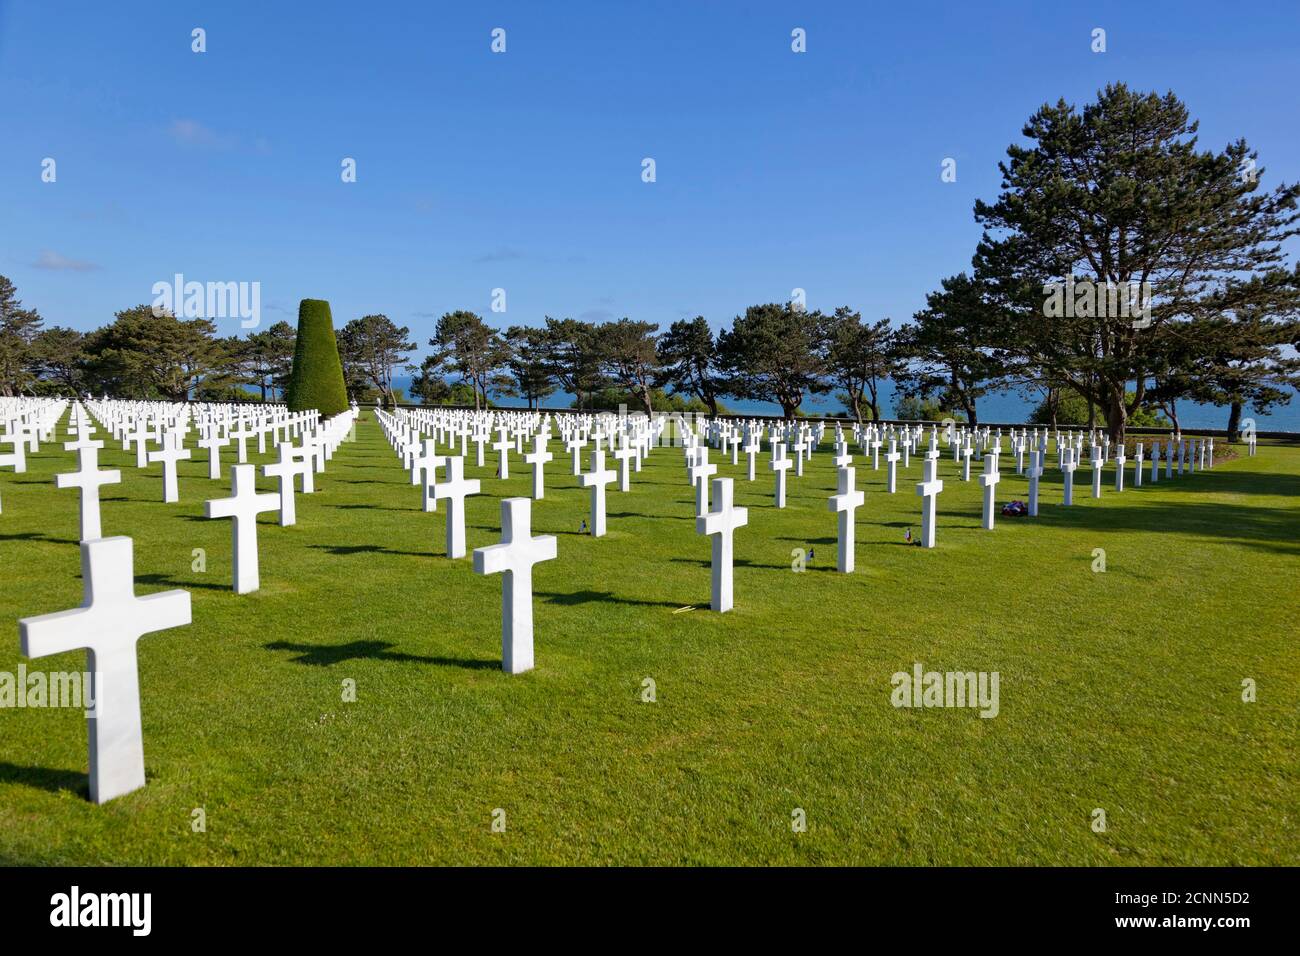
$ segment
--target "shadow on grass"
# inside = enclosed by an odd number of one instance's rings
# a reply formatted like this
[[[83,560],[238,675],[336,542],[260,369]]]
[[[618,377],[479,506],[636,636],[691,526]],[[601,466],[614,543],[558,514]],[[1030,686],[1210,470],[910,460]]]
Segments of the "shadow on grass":
[[[25,533],[0,534],[0,541],[27,540],[29,541],[34,540],[50,543],[65,544],[79,544],[79,542],[68,539],[54,538],[40,532],[27,532]]]
[[[414,507],[397,507],[375,504],[365,504],[357,503],[355,504],[331,504],[326,506],[328,507],[345,510],[385,510],[401,512],[422,511],[422,508]]]
[[[340,556],[350,556],[362,554],[385,554],[399,556],[432,557],[432,552],[415,552],[396,550],[373,544],[361,545],[334,545],[314,544],[308,546],[314,549],[323,550],[330,554]]]
[[[763,568],[779,570],[790,570],[790,563],[771,564],[763,563],[741,558],[735,558],[732,565],[755,568]],[[700,559],[677,557],[672,557],[670,561],[677,563],[693,564],[710,570],[712,566],[711,558]]]
[[[550,604],[561,606],[571,606],[590,603],[601,603],[622,604],[634,606],[679,608],[684,605],[680,602],[645,600],[617,597],[612,592],[587,589],[569,593],[534,591],[535,596]]]
[[[389,650],[396,645],[387,642],[362,640],[339,645],[316,645],[277,641],[262,645],[268,650],[297,652],[299,656],[290,659],[294,662],[310,666],[323,667],[350,660],[375,660],[453,666],[476,670],[500,668],[500,661],[415,655]]]
[[[148,574],[138,574],[135,578],[136,583],[155,586],[163,586],[186,589],[197,588],[221,591],[231,591],[232,587],[228,584],[220,584],[204,582],[181,581],[161,573],[152,573]]]
[[[67,791],[88,799],[89,791],[89,775],[78,771],[58,770],[50,768],[22,766],[0,761],[0,783],[13,783],[54,792]]]
[[[654,513],[622,512],[608,512],[606,518],[638,518],[695,521],[695,516],[691,515],[681,515]]]
[[[1074,506],[1067,508],[1058,503],[1040,502],[1040,515],[1060,524],[1079,529],[1124,532],[1171,533],[1237,542],[1251,548],[1289,555],[1300,554],[1300,508],[1277,508],[1206,501],[1148,501],[1129,507],[1106,507],[1104,496],[1100,503],[1090,498],[1077,500]]]

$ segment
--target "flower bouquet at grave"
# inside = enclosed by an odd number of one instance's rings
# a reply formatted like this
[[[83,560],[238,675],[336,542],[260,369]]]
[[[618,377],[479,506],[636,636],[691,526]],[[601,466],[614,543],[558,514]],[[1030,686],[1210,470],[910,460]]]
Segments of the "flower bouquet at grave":
[[[1014,500],[1002,506],[1001,512],[1002,516],[1015,517],[1027,516],[1028,512],[1027,505],[1022,501],[1018,500]]]

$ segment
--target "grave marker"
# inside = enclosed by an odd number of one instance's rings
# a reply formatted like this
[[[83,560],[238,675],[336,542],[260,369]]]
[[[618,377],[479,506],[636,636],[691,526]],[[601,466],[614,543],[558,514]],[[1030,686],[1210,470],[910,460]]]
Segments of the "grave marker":
[[[502,666],[505,673],[516,674],[532,669],[534,662],[532,568],[537,562],[554,559],[558,553],[556,539],[553,535],[531,536],[531,500],[526,498],[510,498],[501,500],[502,539],[500,544],[475,549],[473,553],[473,570],[479,574],[503,573],[502,624]]]
[[[132,540],[128,536],[89,540],[80,544],[84,598],[80,608],[19,620],[21,651],[26,657],[37,658],[85,648],[93,683],[93,705],[88,715],[90,799],[97,805],[145,786],[145,775],[136,642],[146,634],[191,623],[191,605],[189,592],[173,590],[137,597],[134,592]]]

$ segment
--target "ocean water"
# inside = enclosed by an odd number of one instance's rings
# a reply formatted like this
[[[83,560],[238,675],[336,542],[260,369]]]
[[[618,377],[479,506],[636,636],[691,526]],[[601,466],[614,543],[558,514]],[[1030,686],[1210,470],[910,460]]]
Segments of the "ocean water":
[[[1039,399],[1028,400],[1013,390],[986,395],[977,401],[976,408],[980,422],[1025,423]],[[1228,406],[1207,405],[1184,401],[1178,404],[1179,423],[1185,428],[1226,429],[1229,413]],[[1243,411],[1243,419],[1253,417],[1259,430],[1300,432],[1300,395],[1294,395],[1290,404],[1275,407],[1269,414],[1258,414],[1248,407]],[[773,403],[725,398],[721,401],[731,413],[775,416],[781,414],[780,406]],[[810,415],[833,415],[845,410],[833,393],[809,396],[801,408]],[[880,389],[880,409],[882,418],[894,418],[894,390],[892,382],[885,382]],[[555,392],[543,401],[544,408],[568,409],[573,401],[572,394]],[[493,400],[506,407],[522,407],[525,403],[519,398],[493,396]],[[394,386],[409,392],[410,377],[400,376],[394,378]]]

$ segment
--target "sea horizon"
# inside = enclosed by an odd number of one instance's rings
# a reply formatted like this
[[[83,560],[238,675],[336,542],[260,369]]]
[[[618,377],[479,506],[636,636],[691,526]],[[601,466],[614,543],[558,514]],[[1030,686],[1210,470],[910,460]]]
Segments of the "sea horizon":
[[[988,394],[976,401],[976,412],[980,422],[1009,423],[1026,423],[1037,405],[1013,389]],[[1180,428],[1227,429],[1229,406],[1180,401],[1177,406]],[[1253,418],[1260,431],[1300,432],[1300,406],[1293,395],[1292,401],[1265,414],[1257,413],[1247,405],[1243,410],[1242,419]],[[775,403],[743,399],[722,398],[720,402],[728,414],[776,417],[781,415],[781,406]],[[800,408],[805,415],[816,417],[832,417],[848,411],[833,393],[820,395],[808,395]],[[881,385],[879,396],[881,419],[894,419],[895,391],[891,381]],[[574,399],[571,393],[556,391],[542,400],[540,408],[551,411],[569,410]],[[490,393],[493,403],[510,408],[526,407],[526,401],[520,397]],[[393,384],[410,400],[411,376],[394,376]],[[864,418],[870,418],[869,409],[864,408]],[[1099,424],[1104,426],[1104,419],[1099,416]]]

